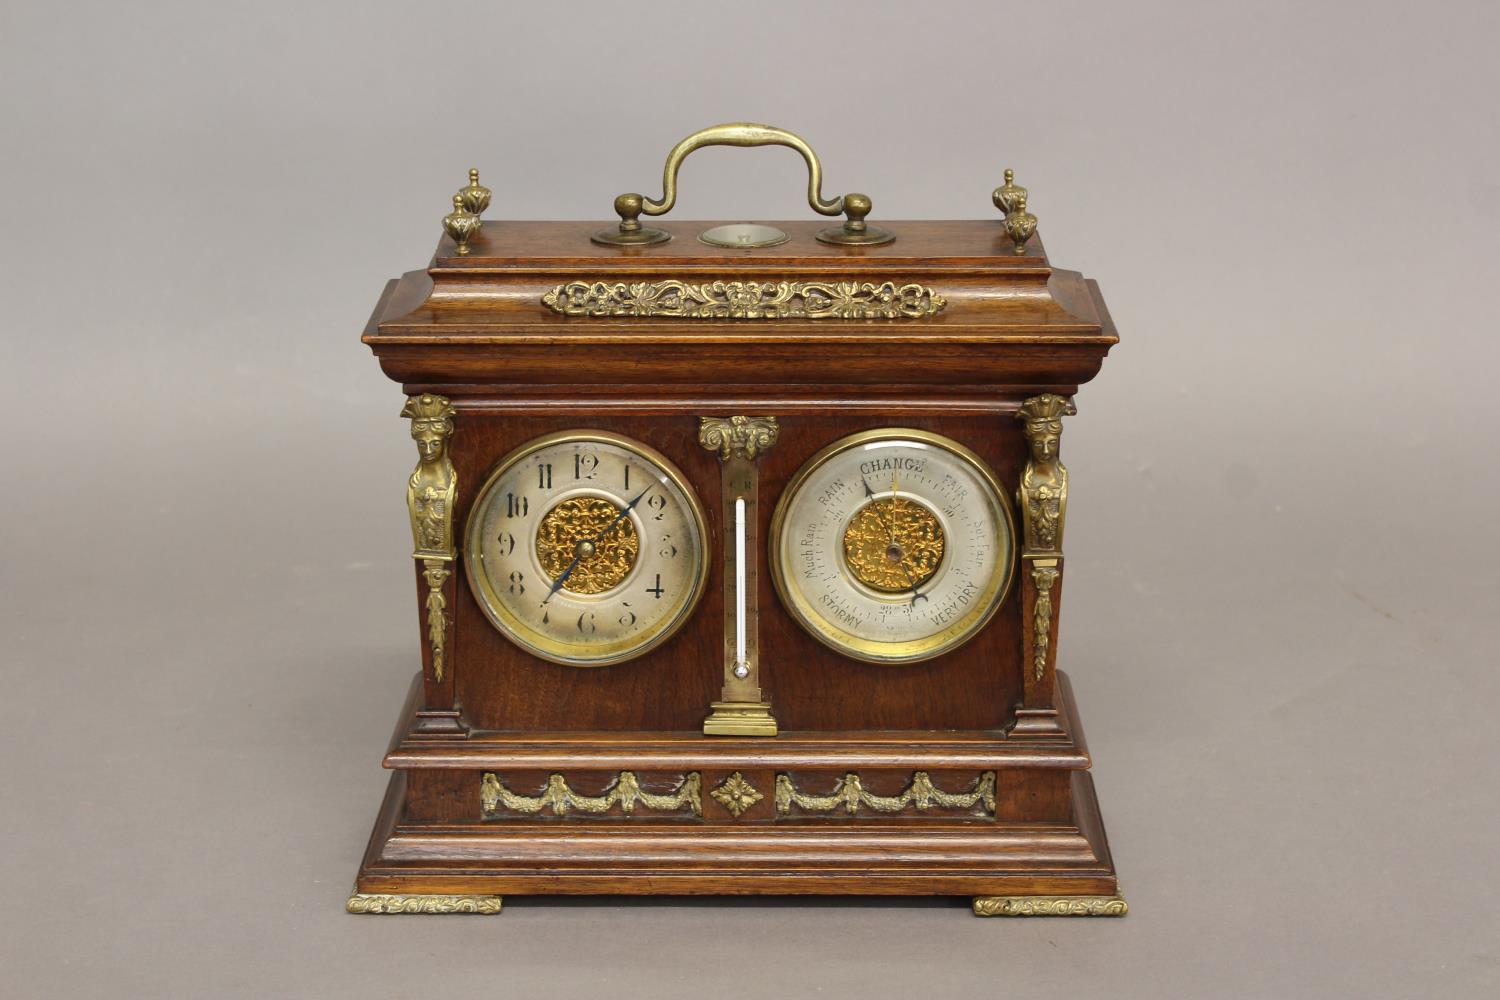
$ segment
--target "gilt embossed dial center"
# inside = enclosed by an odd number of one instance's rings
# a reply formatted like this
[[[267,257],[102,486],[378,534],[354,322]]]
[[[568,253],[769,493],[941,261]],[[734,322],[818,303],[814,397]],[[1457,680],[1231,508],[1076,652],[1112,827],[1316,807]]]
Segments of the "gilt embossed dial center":
[[[543,568],[552,579],[559,579],[572,565],[572,572],[566,575],[561,588],[577,594],[598,594],[612,589],[624,581],[635,564],[639,549],[639,539],[633,522],[620,516],[620,508],[607,500],[592,495],[566,499],[552,507],[539,523],[536,539],[537,552]]]
[[[893,593],[914,590],[931,579],[942,562],[945,540],[941,522],[929,508],[917,501],[898,495],[872,501],[859,510],[850,520],[843,537],[844,558],[855,578],[867,586],[882,592]]]

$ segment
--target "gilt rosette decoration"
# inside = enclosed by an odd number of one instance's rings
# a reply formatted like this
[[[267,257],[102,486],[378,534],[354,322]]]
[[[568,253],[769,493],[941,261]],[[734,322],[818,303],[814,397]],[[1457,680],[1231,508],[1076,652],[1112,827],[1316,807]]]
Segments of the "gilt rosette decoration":
[[[743,775],[740,771],[736,771],[710,791],[710,795],[726,809],[733,817],[738,818],[764,797]]]
[[[542,297],[543,305],[564,316],[613,317],[652,317],[720,320],[783,319],[842,319],[849,320],[918,318],[936,315],[947,305],[945,298],[924,285],[846,281],[816,282],[719,280],[697,283],[672,279],[652,282],[577,281],[558,285]]]

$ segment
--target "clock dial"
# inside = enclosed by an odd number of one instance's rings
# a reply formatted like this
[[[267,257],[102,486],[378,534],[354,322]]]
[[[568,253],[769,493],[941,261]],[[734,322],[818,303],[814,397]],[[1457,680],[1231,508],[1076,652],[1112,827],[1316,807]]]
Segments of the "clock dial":
[[[629,439],[597,430],[555,433],[532,441],[503,458],[482,487],[468,521],[466,556],[470,585],[490,621],[514,642],[543,659],[575,666],[605,666],[638,656],[665,640],[683,623],[702,594],[707,568],[702,506],[678,470],[658,452]]]
[[[905,663],[935,658],[966,642],[990,620],[1010,589],[1015,563],[1015,532],[1012,511],[992,472],[976,455],[950,439],[918,430],[894,428],[859,433],[836,441],[809,460],[791,480],[773,515],[770,546],[773,576],[784,605],[811,635],[845,655],[872,662]]]

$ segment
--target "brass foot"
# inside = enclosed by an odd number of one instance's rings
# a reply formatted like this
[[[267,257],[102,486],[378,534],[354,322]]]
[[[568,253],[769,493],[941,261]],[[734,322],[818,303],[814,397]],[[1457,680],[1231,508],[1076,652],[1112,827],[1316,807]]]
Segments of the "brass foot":
[[[1023,917],[1030,916],[1124,916],[1129,909],[1122,895],[1117,893],[1112,896],[1089,895],[1069,896],[976,896],[971,900],[974,915],[984,917],[1007,916]]]
[[[502,911],[502,897],[497,895],[390,894],[366,894],[355,891],[348,899],[345,910],[350,913],[389,914],[438,914],[453,913],[496,914]]]
[[[738,702],[720,701],[711,703],[711,712],[704,722],[703,731],[705,735],[752,736],[775,736],[778,732],[777,724],[770,712],[770,704],[766,702]]]

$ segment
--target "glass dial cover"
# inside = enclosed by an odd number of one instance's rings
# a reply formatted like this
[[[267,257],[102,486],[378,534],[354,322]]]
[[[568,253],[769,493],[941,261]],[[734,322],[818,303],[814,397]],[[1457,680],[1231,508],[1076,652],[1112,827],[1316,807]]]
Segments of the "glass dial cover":
[[[1012,510],[992,471],[972,452],[947,437],[913,429],[891,428],[858,433],[834,442],[809,459],[789,483],[773,514],[770,547],[773,577],[784,606],[812,636],[847,656],[878,663],[910,663],[939,657],[972,638],[992,617],[1010,590],[1015,567],[1015,530]]]
[[[603,431],[568,431],[537,438],[503,457],[481,488],[469,517],[465,555],[471,589],[490,622],[515,643],[542,659],[574,666],[606,666],[639,656],[666,640],[686,619],[702,594],[707,571],[705,522],[701,504],[679,471],[663,455],[638,442]]]

